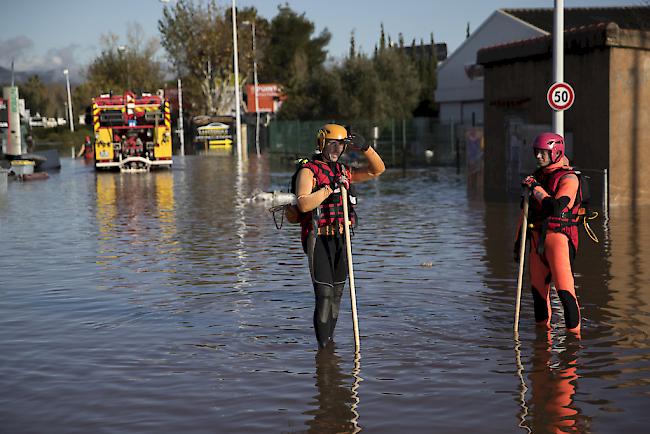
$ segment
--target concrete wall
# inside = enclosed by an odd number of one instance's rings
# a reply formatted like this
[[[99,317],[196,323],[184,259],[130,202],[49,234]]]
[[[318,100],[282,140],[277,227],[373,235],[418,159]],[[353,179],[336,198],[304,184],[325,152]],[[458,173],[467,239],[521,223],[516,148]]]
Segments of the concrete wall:
[[[617,47],[612,49],[611,78],[609,91],[611,126],[609,138],[611,159],[610,164],[610,204],[615,205],[650,205],[650,57],[650,50],[645,50]],[[650,39],[644,43],[650,48]],[[648,38],[650,33],[641,34]]]
[[[552,124],[552,112],[546,101],[546,93],[552,82],[552,58],[546,55],[486,65],[485,74],[485,145],[486,149],[485,178],[485,197],[491,200],[508,200],[506,188],[506,162],[509,158],[507,144],[507,122],[516,120],[528,124]],[[592,195],[599,203],[602,196],[602,169],[608,168],[609,114],[609,51],[606,47],[586,52],[569,53],[565,57],[565,80],[571,84],[576,92],[575,104],[565,113],[565,131],[573,134],[573,159],[571,163],[586,170],[587,175],[592,176]],[[533,158],[532,153],[522,154],[522,158]]]

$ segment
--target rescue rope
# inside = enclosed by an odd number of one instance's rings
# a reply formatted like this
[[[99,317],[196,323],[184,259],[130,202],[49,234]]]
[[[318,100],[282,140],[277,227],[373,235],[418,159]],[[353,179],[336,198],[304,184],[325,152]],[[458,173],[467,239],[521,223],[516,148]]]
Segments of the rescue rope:
[[[588,235],[594,242],[598,243],[599,241],[593,230],[591,228],[588,222],[588,220],[592,220],[598,217],[598,212],[594,211],[593,211],[591,215],[588,218],[587,216],[583,217],[583,223],[585,230]]]
[[[284,220],[285,211],[286,207],[290,205],[291,204],[285,204],[281,205],[274,206],[268,209],[268,211],[272,213],[273,218],[276,229],[280,230],[282,228]],[[276,214],[276,213],[281,212],[281,217],[280,222],[278,225]]]

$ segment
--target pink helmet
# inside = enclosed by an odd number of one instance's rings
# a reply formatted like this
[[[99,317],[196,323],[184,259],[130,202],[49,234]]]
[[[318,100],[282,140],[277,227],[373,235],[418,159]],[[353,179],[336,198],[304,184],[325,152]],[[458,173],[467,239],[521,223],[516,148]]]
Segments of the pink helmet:
[[[562,136],[554,133],[546,132],[538,135],[535,139],[533,143],[533,149],[536,150],[536,149],[549,150],[551,158],[552,163],[558,162],[564,155],[565,151],[565,147],[564,140]]]

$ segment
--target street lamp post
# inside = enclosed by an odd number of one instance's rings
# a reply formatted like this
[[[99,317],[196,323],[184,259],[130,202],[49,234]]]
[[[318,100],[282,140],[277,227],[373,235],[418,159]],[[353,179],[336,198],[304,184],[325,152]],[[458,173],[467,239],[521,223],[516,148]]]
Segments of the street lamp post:
[[[183,116],[182,90],[181,79],[179,76],[178,81],[178,105],[179,109],[178,126],[178,132],[180,140],[180,155],[183,156],[185,155],[184,148],[184,139]]]
[[[127,90],[131,91],[130,81],[129,60],[127,50],[127,46],[123,45],[122,45],[118,47],[119,52],[124,56],[124,59],[126,64],[127,86]]]
[[[236,0],[232,0],[232,17],[233,39],[233,47],[235,88],[235,98],[236,106],[235,110],[236,122],[236,138],[237,146],[238,162],[242,163],[242,153],[241,130],[240,95],[239,86],[239,77],[238,56],[237,33],[236,6]]]
[[[256,128],[255,130],[256,134],[255,138],[256,148],[256,152],[257,156],[260,156],[259,138],[260,116],[258,90],[257,64],[256,61],[256,40],[255,21],[250,22],[248,21],[244,21],[243,24],[250,24],[252,28],[252,44],[253,58],[254,80],[255,111],[256,113]]]
[[[70,131],[74,133],[73,113],[72,109],[71,96],[69,78],[69,70],[64,68],[63,72],[66,78],[67,94],[67,108],[68,116]]]

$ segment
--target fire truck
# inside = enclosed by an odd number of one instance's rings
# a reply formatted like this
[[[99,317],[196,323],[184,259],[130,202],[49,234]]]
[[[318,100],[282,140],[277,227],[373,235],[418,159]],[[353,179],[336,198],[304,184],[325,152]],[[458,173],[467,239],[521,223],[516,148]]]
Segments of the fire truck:
[[[144,93],[140,95],[127,91],[122,95],[103,94],[92,100],[93,125],[95,137],[94,146],[95,169],[118,169],[123,172],[137,172],[148,171],[153,167],[172,167],[172,145],[170,111],[170,103],[161,96]]]

